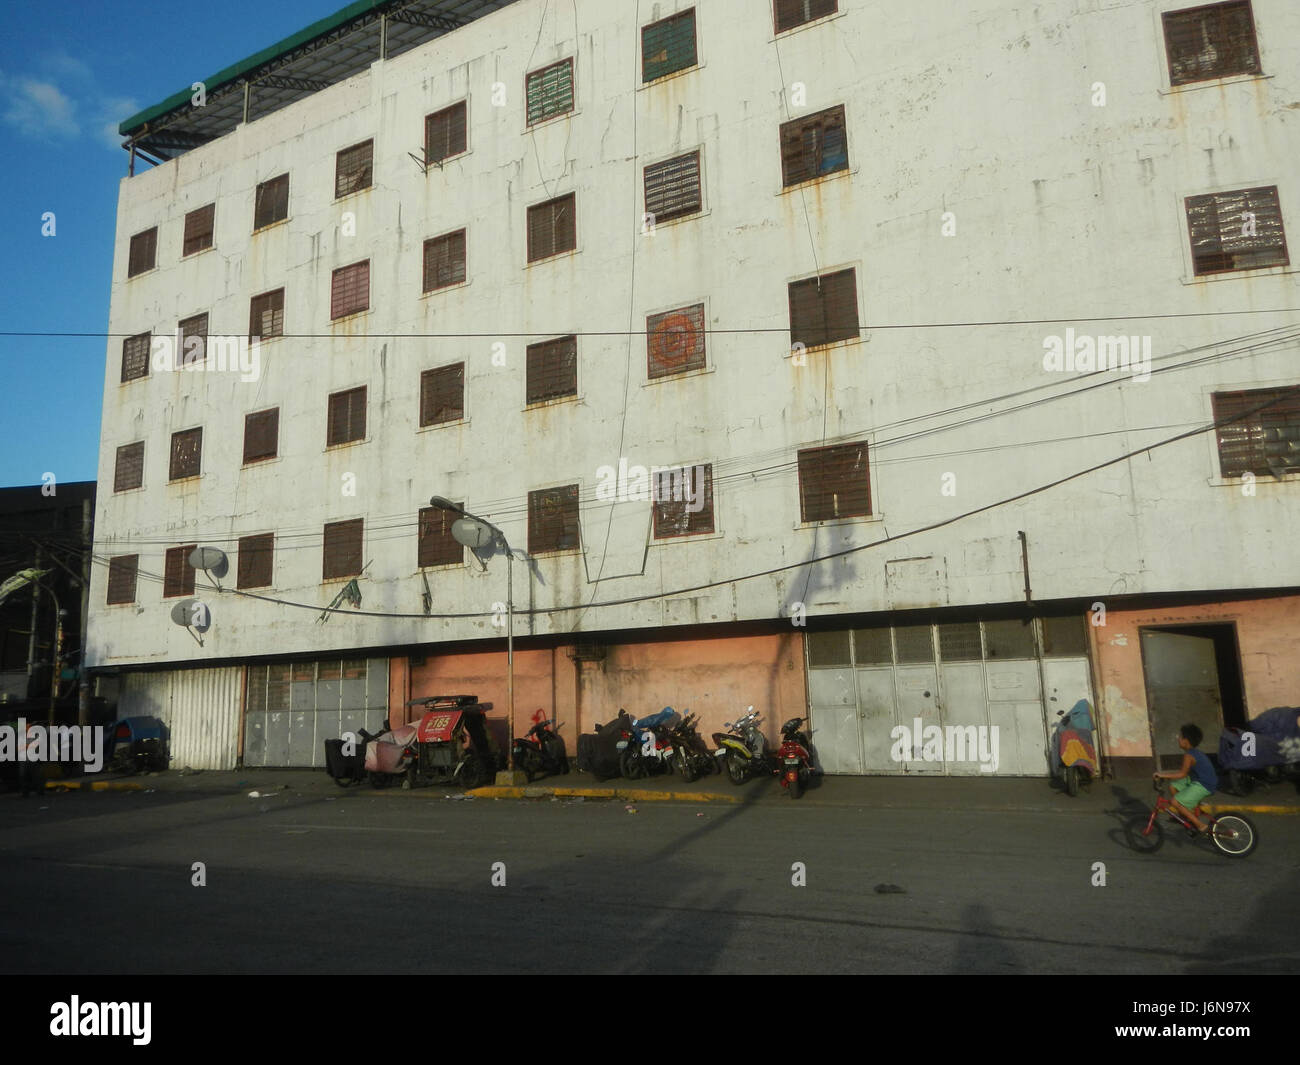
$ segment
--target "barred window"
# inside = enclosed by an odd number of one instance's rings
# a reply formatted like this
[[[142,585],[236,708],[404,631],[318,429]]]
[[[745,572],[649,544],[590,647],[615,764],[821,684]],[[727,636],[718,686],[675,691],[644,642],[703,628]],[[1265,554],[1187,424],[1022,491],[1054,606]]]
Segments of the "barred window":
[[[274,533],[241,537],[238,542],[238,556],[237,587],[241,589],[263,587],[272,585],[274,542]]]
[[[331,288],[331,319],[336,320],[351,314],[369,310],[369,260],[333,270]]]
[[[838,106],[782,124],[780,130],[783,185],[787,187],[848,168],[848,160],[844,105]]]
[[[136,597],[136,590],[138,567],[138,554],[111,557],[109,563],[106,605],[134,604]]]
[[[459,518],[458,514],[439,507],[421,508],[419,515],[418,567],[431,567],[464,563],[463,546],[451,535],[451,526]]]
[[[362,387],[332,394],[329,398],[327,445],[331,446],[364,439],[366,434],[366,409],[367,387]]]
[[[465,364],[463,362],[423,372],[421,378],[420,423],[421,427],[457,421],[464,417],[464,374]]]
[[[324,534],[322,579],[327,580],[360,575],[363,566],[363,518],[324,525]]]
[[[256,193],[254,230],[257,230],[286,219],[288,215],[289,176],[287,173],[257,185]]]
[[[425,151],[426,163],[439,162],[467,151],[467,105],[464,100],[427,116],[425,122]]]
[[[867,443],[861,442],[801,450],[798,455],[801,521],[812,522],[870,515],[871,509]]]
[[[1251,473],[1261,476],[1279,476],[1300,470],[1300,385],[1292,388],[1243,390],[1213,394],[1212,399],[1222,477],[1238,477]]]
[[[706,363],[704,305],[698,304],[647,317],[648,377],[654,379],[704,368]]]
[[[173,433],[171,439],[171,450],[169,472],[169,480],[173,481],[200,475],[202,440],[202,427]]]
[[[205,360],[209,325],[209,318],[207,312],[183,320],[178,323],[179,345],[176,361],[177,366],[185,366]]]
[[[1272,186],[1190,197],[1185,200],[1195,275],[1204,275],[1285,265],[1290,264],[1276,185]]]
[[[838,8],[837,0],[775,0],[775,32],[780,33],[836,12]]]
[[[427,240],[424,244],[423,279],[423,291],[427,293],[440,288],[462,283],[466,280],[466,230],[462,230]]]
[[[247,465],[253,463],[276,457],[278,453],[278,429],[279,407],[246,415],[243,450],[243,464]]]
[[[526,79],[527,123],[530,126],[549,118],[572,111],[574,106],[573,61],[569,58],[528,74]]]
[[[335,198],[339,198],[371,187],[373,175],[373,149],[374,143],[372,139],[340,151],[336,154],[336,175]]]
[[[157,226],[132,236],[130,241],[128,263],[128,278],[135,276],[153,269],[156,264]]]
[[[529,345],[526,350],[527,403],[532,404],[577,394],[577,383],[576,336],[569,336],[550,341]]]
[[[122,383],[145,377],[149,374],[152,338],[151,333],[148,332],[125,338],[123,342],[121,378]]]
[[[215,204],[210,204],[187,213],[185,217],[183,239],[183,257],[213,247]]]
[[[573,193],[530,208],[528,212],[528,261],[532,262],[547,258],[576,248],[576,197]]]
[[[575,549],[580,546],[578,484],[530,492],[528,502],[529,523],[528,530],[528,554],[533,555]]]
[[[692,214],[701,210],[702,200],[700,169],[700,152],[696,151],[644,168],[645,211],[656,223]]]
[[[711,465],[697,465],[656,473],[654,481],[654,537],[662,539],[715,532]]]
[[[1210,4],[1184,10],[1164,13],[1162,17],[1171,82],[1173,86],[1237,75],[1262,73],[1252,9],[1249,0],[1233,0],[1233,2]]]
[[[859,324],[855,269],[849,269],[831,274],[790,283],[788,289],[791,337],[791,345],[801,344],[809,348],[859,337]]]
[[[168,549],[165,556],[164,586],[163,597],[167,598],[193,595],[195,586],[195,569],[187,563],[190,555],[197,547],[196,543]]]
[[[284,329],[284,312],[285,290],[282,288],[253,297],[250,306],[249,339],[265,339],[282,336]]]
[[[116,453],[114,484],[114,493],[142,487],[143,475],[144,442],[137,442],[118,447]]]
[[[695,8],[647,25],[642,30],[643,84],[691,67],[697,63]]]

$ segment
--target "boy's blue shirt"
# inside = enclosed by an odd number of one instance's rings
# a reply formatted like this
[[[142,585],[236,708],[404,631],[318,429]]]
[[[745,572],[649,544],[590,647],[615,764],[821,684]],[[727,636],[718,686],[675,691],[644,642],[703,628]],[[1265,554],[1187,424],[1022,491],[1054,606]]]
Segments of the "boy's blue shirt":
[[[1217,775],[1211,763],[1206,755],[1196,748],[1189,748],[1186,753],[1192,757],[1193,763],[1188,775],[1194,781],[1205,787],[1208,792],[1214,792],[1217,788]]]

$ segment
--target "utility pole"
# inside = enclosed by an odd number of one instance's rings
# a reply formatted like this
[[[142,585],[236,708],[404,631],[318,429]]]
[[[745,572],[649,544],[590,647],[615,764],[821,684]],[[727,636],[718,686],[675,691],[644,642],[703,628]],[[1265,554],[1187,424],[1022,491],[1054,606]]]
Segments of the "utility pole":
[[[89,595],[91,570],[92,530],[92,512],[90,499],[83,499],[82,504],[82,572],[80,606],[80,639],[78,713],[78,723],[83,726],[90,724],[90,682],[87,669]]]
[[[27,659],[27,690],[25,694],[28,699],[33,698],[32,683],[36,653],[36,648],[39,600],[40,589],[34,580],[31,585],[32,601],[29,629],[29,643]],[[35,549],[34,569],[38,571],[41,567],[42,551],[38,542]]]

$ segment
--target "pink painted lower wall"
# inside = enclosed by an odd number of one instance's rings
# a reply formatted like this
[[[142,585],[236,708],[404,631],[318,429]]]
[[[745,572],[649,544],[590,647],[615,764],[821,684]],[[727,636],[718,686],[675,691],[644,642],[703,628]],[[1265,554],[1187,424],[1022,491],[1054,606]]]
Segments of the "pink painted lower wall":
[[[1108,610],[1104,625],[1090,626],[1094,659],[1100,684],[1099,699],[1110,757],[1152,757],[1152,747],[1139,630],[1142,626],[1164,626],[1214,622],[1235,624],[1248,717],[1278,705],[1300,705],[1300,596],[1141,610]],[[1216,736],[1209,749],[1218,748]]]

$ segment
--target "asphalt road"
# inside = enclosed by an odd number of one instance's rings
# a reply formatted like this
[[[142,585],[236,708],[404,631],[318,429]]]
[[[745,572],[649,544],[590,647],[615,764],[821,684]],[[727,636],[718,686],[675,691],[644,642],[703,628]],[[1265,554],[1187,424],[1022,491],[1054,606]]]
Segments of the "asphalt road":
[[[1195,842],[1171,835],[1156,855],[1136,855],[1125,845],[1119,811],[934,811],[755,803],[741,805],[644,803],[630,813],[622,802],[401,800],[360,791],[327,797],[286,792],[269,798],[155,793],[72,794],[0,799],[0,876],[7,902],[0,917],[0,969],[7,973],[588,973],[1300,973],[1300,817],[1256,817],[1262,840],[1254,856],[1230,862]],[[205,865],[206,887],[192,885],[194,862]],[[803,863],[807,886],[792,885],[794,863]],[[504,863],[504,885],[493,886],[494,863]],[[1097,862],[1105,864],[1105,886],[1094,886]]]

